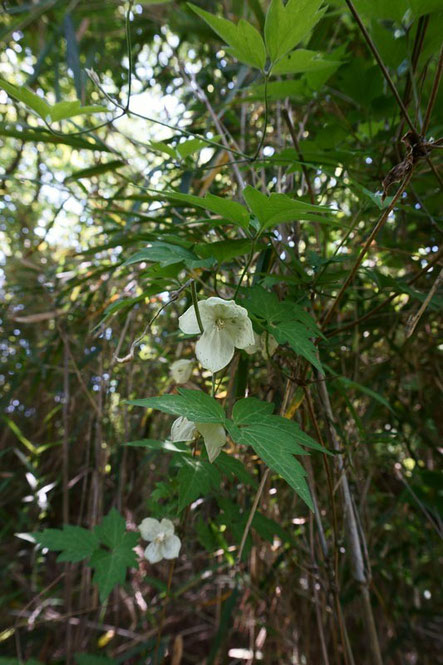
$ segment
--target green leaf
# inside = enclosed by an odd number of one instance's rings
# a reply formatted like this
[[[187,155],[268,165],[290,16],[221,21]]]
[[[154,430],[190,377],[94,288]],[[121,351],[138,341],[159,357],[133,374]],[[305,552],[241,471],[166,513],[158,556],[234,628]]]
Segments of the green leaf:
[[[245,239],[229,239],[216,242],[200,243],[195,245],[194,249],[197,254],[202,257],[213,257],[220,263],[231,260],[232,258],[249,253],[251,251],[252,241]]]
[[[25,126],[20,125],[16,126],[8,123],[0,123],[0,136],[16,138],[26,142],[39,142],[58,145],[68,145],[74,148],[106,152],[111,152],[110,148],[102,143],[98,143],[88,138],[66,134],[62,136],[56,135],[44,128],[36,128],[25,125]]]
[[[178,192],[173,192],[169,191],[161,194],[163,198],[180,201],[193,207],[200,207],[215,213],[237,225],[246,229],[249,225],[249,214],[246,208],[238,202],[229,200],[212,194],[208,194],[204,197],[200,197],[188,194],[182,194]]]
[[[285,74],[292,74],[319,71],[331,68],[332,65],[340,65],[340,62],[328,60],[323,58],[321,53],[314,51],[303,49],[298,49],[285,55],[272,69],[272,73],[276,75]]]
[[[84,178],[89,178],[110,171],[114,171],[125,164],[122,160],[113,160],[106,163],[99,164],[95,166],[90,167],[74,172],[66,177],[63,182],[66,183]]]
[[[299,355],[303,357],[307,360],[321,372],[322,368],[320,361],[317,356],[317,351],[316,347],[310,338],[311,333],[302,325],[293,321],[279,323],[268,328],[280,344],[288,343],[291,348]]]
[[[231,474],[244,484],[253,487],[257,487],[257,481],[245,468],[242,462],[231,454],[228,454],[222,451],[218,456],[214,463],[219,468],[226,474]]]
[[[113,508],[108,515],[102,520],[101,524],[95,527],[95,532],[101,542],[107,549],[100,548],[95,550],[90,559],[90,565],[95,569],[94,576],[94,581],[99,587],[100,598],[102,602],[107,598],[115,586],[124,582],[127,568],[136,566],[137,562],[136,555],[133,549],[137,543],[139,538],[137,533],[126,532],[126,526],[124,518]]]
[[[184,444],[178,443],[174,443],[170,441],[160,441],[148,439],[144,439],[142,440],[128,442],[123,445],[128,446],[146,448],[146,449],[156,451],[161,451],[173,453],[190,453],[189,447]]]
[[[359,383],[342,376],[340,377],[336,377],[336,380],[346,388],[353,388],[362,392],[371,397],[379,403],[384,406],[393,413],[395,413],[393,409],[387,400],[383,396],[371,389]]]
[[[304,220],[309,221],[309,212],[320,212],[327,213],[330,217],[334,214],[332,210],[325,206],[316,205],[293,199],[286,195],[274,193],[268,197],[251,186],[247,186],[242,192],[245,200],[252,211],[259,221],[263,230],[285,222],[300,220]]]
[[[57,121],[79,115],[84,115],[109,111],[105,106],[81,106],[81,102],[78,100],[72,102],[64,101],[51,106],[42,98],[24,86],[17,86],[6,81],[0,78],[0,87],[4,89],[9,95],[20,101],[33,110],[46,122]]]
[[[282,476],[307,505],[313,511],[313,505],[312,500],[307,483],[305,479],[306,473],[304,469],[291,453],[284,448],[272,445],[272,441],[263,437],[256,431],[255,436],[251,436],[249,440],[252,447],[257,454],[267,466]],[[248,439],[247,434],[244,439]]]
[[[24,86],[17,86],[1,78],[0,79],[0,88],[3,88],[10,96],[26,105],[37,113],[41,118],[46,119],[50,114],[50,107],[43,98]]]
[[[177,245],[160,241],[156,242],[152,242],[150,246],[138,252],[125,261],[123,265],[131,265],[140,262],[154,262],[158,263],[162,266],[167,266],[177,263],[197,260],[198,257],[190,251],[178,245]]]
[[[224,423],[226,418],[223,408],[215,399],[202,391],[180,388],[177,395],[169,394],[145,399],[131,400],[126,402],[132,405],[155,409],[171,414],[188,418],[191,422],[214,423]]]
[[[179,512],[202,495],[206,495],[212,488],[217,488],[220,483],[220,475],[216,467],[205,460],[193,458],[184,458],[185,464],[178,473],[179,492],[178,508]]]
[[[230,53],[240,61],[263,70],[266,62],[266,49],[262,37],[255,27],[242,18],[237,24],[235,24],[221,17],[218,17],[188,2],[189,7],[207,23],[229,46]]]
[[[180,143],[176,146],[176,150],[180,157],[184,159],[192,154],[201,150],[207,146],[207,142],[201,139],[197,138],[193,138]]]
[[[234,405],[232,414],[234,421],[237,426],[244,425],[253,424],[261,420],[264,416],[272,414],[274,408],[274,404],[269,402],[265,402],[253,397],[239,399]]]
[[[36,541],[43,547],[45,547],[52,551],[61,551],[56,561],[65,562],[77,562],[90,557],[100,543],[95,532],[76,526],[64,525],[63,529],[47,529],[40,533],[33,534]]]
[[[272,0],[266,16],[264,31],[266,47],[271,63],[275,63],[308,35],[323,15],[327,8],[321,8],[323,0],[290,0],[284,5],[282,0]]]

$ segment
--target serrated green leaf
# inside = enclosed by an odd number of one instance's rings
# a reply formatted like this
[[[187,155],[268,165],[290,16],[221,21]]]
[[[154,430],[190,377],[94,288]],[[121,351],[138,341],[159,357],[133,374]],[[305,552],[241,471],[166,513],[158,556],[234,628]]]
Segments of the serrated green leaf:
[[[195,5],[188,3],[191,9],[205,21],[230,47],[229,51],[240,61],[263,70],[266,62],[266,49],[262,38],[259,32],[249,23],[243,19],[235,24],[221,17],[217,17]]]
[[[126,524],[124,518],[113,508],[108,515],[104,517],[100,525],[95,527],[95,532],[101,542],[107,549],[101,547],[95,550],[90,559],[90,564],[94,569],[94,581],[99,587],[100,598],[102,602],[107,598],[115,586],[124,582],[127,569],[136,566],[137,560],[134,550],[139,538],[138,533],[126,532]]]
[[[154,262],[158,263],[162,266],[172,265],[176,263],[198,260],[198,257],[190,251],[178,245],[157,241],[159,242],[152,242],[150,246],[141,250],[125,261],[123,265],[131,265],[140,262]]]
[[[215,213],[237,225],[246,228],[249,226],[249,214],[246,208],[238,202],[223,198],[212,194],[208,194],[204,197],[200,197],[193,195],[167,191],[162,193],[162,197],[168,200],[179,201],[184,204],[205,209]]]
[[[26,105],[37,113],[41,118],[45,118],[50,115],[50,105],[38,95],[24,86],[17,86],[1,78],[0,79],[0,88],[3,88],[10,96]]]
[[[265,402],[253,397],[239,399],[234,405],[232,414],[234,421],[237,426],[252,424],[259,422],[264,416],[272,414],[274,408],[274,404],[269,402]]]
[[[276,62],[293,48],[309,34],[323,15],[325,10],[321,8],[323,0],[288,0],[285,6],[282,0],[272,0],[266,16],[264,31],[267,51],[272,63]]]
[[[303,357],[321,372],[322,366],[317,355],[317,348],[311,340],[309,331],[302,325],[294,321],[289,321],[270,326],[269,330],[280,344],[288,343],[291,348],[299,355]]]
[[[62,551],[56,560],[62,562],[77,562],[90,557],[100,543],[95,532],[76,526],[64,525],[63,529],[47,529],[40,533],[33,534],[36,541],[43,547],[45,547],[52,551]]]
[[[202,391],[180,388],[177,395],[169,394],[145,399],[131,400],[127,403],[137,406],[148,408],[157,409],[166,413],[183,416],[194,422],[211,423],[224,423],[225,419],[225,414],[223,408],[215,399]]]
[[[178,144],[176,148],[178,154],[184,159],[189,156],[196,152],[198,152],[207,146],[207,143],[203,140],[198,138],[189,139]]]
[[[310,72],[320,71],[331,68],[332,65],[337,65],[342,64],[338,61],[333,61],[323,58],[321,53],[305,49],[298,49],[287,54],[276,63],[272,69],[272,74],[278,75],[283,74],[292,74]]]
[[[253,487],[257,487],[257,481],[245,468],[242,462],[234,456],[221,451],[214,464],[225,473],[234,475],[236,478],[244,484]]]
[[[111,170],[114,171],[125,164],[122,160],[112,160],[112,161],[83,169],[72,173],[65,178],[63,182],[66,183],[84,178],[89,178],[107,172]]]
[[[274,193],[268,197],[260,192],[252,186],[247,186],[242,193],[245,200],[251,210],[256,216],[264,230],[285,222],[294,221],[303,219],[309,220],[309,212],[322,212],[332,216],[333,212],[330,208],[293,199],[287,195]]]
[[[200,243],[195,245],[194,249],[197,254],[202,257],[214,257],[219,263],[231,260],[232,258],[246,254],[251,251],[252,241],[248,239],[229,239],[216,242]]]
[[[178,508],[179,512],[191,503],[201,496],[207,494],[211,489],[219,486],[220,480],[220,475],[216,467],[205,460],[192,458],[186,459],[185,464],[180,470],[178,474],[179,492]]]

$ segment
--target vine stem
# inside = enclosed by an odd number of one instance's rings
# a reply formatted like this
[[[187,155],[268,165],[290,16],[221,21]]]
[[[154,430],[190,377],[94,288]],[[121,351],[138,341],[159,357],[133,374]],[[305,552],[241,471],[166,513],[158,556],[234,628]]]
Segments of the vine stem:
[[[383,62],[379,53],[356,9],[351,0],[345,0],[347,5],[349,8],[363,35],[368,46],[375,58],[398,104],[405,120],[413,132],[417,135],[417,131],[409,116],[407,109],[402,99],[399,94],[395,85],[386,67]]]
[[[195,281],[192,281],[191,286],[191,291],[193,304],[196,316],[200,331],[201,334],[203,334],[204,330],[202,322],[198,304],[197,294],[196,290]]]
[[[404,179],[391,202],[382,214],[366,241],[359,255],[341,288],[333,303],[325,315],[321,323],[323,329],[327,326],[333,315],[346,290],[353,280],[364,258],[378,233],[382,229],[386,222],[390,213],[393,209],[409,183],[413,174],[414,168],[412,168],[408,175]]]

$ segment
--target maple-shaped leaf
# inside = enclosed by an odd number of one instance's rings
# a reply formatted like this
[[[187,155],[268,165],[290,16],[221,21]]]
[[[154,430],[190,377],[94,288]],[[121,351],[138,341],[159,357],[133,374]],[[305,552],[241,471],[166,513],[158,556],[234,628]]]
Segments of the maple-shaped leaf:
[[[90,557],[99,544],[97,536],[94,532],[78,526],[64,525],[63,529],[47,529],[40,533],[34,533],[33,535],[36,541],[43,547],[47,548],[52,551],[61,551],[56,560],[60,562],[77,562]]]
[[[102,546],[95,550],[91,557],[90,564],[94,569],[94,581],[99,587],[100,598],[102,602],[108,597],[115,585],[124,583],[127,569],[136,566],[137,561],[134,550],[139,538],[139,533],[126,532],[126,526],[124,518],[113,508],[109,513],[95,529],[95,533],[98,537]]]

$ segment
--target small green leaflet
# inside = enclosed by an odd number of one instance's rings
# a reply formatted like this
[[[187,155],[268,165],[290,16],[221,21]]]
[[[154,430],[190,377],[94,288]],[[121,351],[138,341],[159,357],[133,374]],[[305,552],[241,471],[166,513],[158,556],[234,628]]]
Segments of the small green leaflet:
[[[220,263],[229,261],[235,257],[247,254],[251,251],[252,241],[246,238],[240,239],[231,239],[214,242],[198,243],[194,248],[195,252],[200,256],[204,258],[213,257]]]
[[[179,201],[184,204],[205,209],[217,214],[233,223],[246,229],[249,225],[249,214],[246,208],[238,202],[219,197],[209,193],[204,197],[200,197],[193,195],[168,191],[161,194],[162,198],[174,201]]]
[[[203,459],[190,458],[182,458],[185,463],[178,473],[179,494],[178,505],[179,512],[202,495],[206,494],[213,488],[218,488],[220,484],[220,473],[214,465]]]
[[[274,193],[268,197],[251,186],[247,186],[242,193],[245,200],[249,207],[260,223],[263,229],[268,229],[281,223],[298,220],[305,220],[309,221],[309,212],[318,212],[327,213],[331,218],[334,214],[332,210],[325,206],[316,205],[293,199],[287,195]]]
[[[90,559],[89,564],[95,569],[94,582],[99,586],[100,598],[104,602],[116,584],[124,583],[127,567],[135,567],[137,563],[136,556],[133,550],[139,539],[138,533],[127,532],[125,519],[113,508],[98,526],[92,531],[75,526],[66,525],[61,529],[49,529],[37,534],[33,534],[35,539],[42,547],[46,547],[50,550],[61,551],[56,561],[77,562],[84,559]]]
[[[240,61],[262,70],[264,70],[266,59],[266,51],[262,36],[252,25],[243,19],[241,19],[235,24],[221,17],[217,17],[210,13],[191,3],[188,3],[189,7],[205,21],[230,47],[229,52]]]
[[[129,400],[127,403],[132,405],[155,409],[174,415],[187,417],[191,422],[214,423],[224,423],[226,418],[223,408],[216,399],[201,391],[180,388],[177,395],[168,394],[161,396],[143,399]]]
[[[77,562],[90,557],[94,551],[99,545],[99,541],[95,532],[76,526],[64,525],[62,530],[58,529],[47,529],[40,533],[33,534],[34,538],[41,546],[53,551],[61,551],[57,558],[58,562]]]
[[[137,566],[136,554],[133,549],[137,544],[139,537],[139,533],[127,532],[124,518],[113,508],[108,515],[102,520],[101,524],[95,527],[95,531],[103,545],[110,549],[99,548],[95,550],[90,559],[90,565],[95,569],[94,576],[94,582],[99,586],[100,598],[102,602],[107,598],[116,585],[124,583],[127,568]]]
[[[266,48],[272,64],[276,62],[303,40],[312,30],[323,15],[327,8],[321,8],[323,0],[288,0],[285,6],[282,0],[272,0],[266,16],[264,31],[265,36]]]
[[[34,111],[46,122],[54,122],[80,115],[87,115],[102,112],[108,112],[107,108],[103,106],[81,106],[81,102],[77,100],[72,102],[64,101],[51,105],[35,93],[23,86],[17,86],[0,78],[0,88],[2,88],[12,97],[23,103]]]

